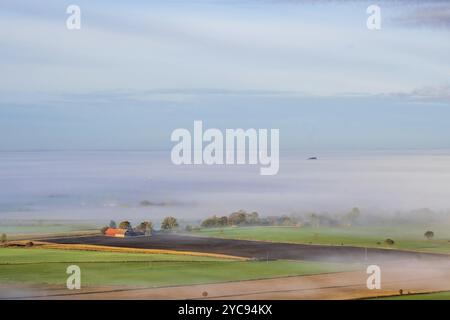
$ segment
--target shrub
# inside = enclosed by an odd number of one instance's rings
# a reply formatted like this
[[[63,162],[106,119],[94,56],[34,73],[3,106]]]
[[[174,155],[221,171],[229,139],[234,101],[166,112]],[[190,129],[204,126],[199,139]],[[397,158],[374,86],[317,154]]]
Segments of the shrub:
[[[425,237],[429,240],[433,238],[434,236],[434,232],[432,231],[426,231],[424,234]]]

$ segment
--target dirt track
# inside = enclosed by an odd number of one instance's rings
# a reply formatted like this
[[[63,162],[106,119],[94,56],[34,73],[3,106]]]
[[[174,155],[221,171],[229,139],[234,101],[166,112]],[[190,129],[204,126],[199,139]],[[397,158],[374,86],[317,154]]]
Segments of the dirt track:
[[[361,261],[379,263],[388,261],[407,260],[422,261],[439,260],[446,261],[450,260],[450,256],[382,249],[367,249],[358,247],[290,244],[280,243],[212,238],[160,233],[149,238],[145,237],[127,238],[117,238],[102,236],[70,237],[62,238],[46,239],[47,242],[70,244],[86,244],[123,247],[153,249],[163,249],[200,252],[216,253],[258,259],[281,259],[346,262],[357,262]]]

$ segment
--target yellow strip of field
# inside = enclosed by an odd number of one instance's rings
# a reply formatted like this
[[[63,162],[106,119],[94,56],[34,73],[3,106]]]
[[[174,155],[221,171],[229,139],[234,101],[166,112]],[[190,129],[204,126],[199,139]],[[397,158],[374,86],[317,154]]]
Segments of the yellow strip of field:
[[[230,255],[211,253],[188,251],[183,251],[160,249],[150,249],[132,248],[124,247],[102,246],[98,245],[78,244],[58,244],[46,242],[37,241],[33,244],[42,248],[51,249],[74,250],[97,251],[111,252],[128,253],[158,254],[166,254],[181,255],[207,257],[236,260],[243,261],[249,260],[248,258]]]

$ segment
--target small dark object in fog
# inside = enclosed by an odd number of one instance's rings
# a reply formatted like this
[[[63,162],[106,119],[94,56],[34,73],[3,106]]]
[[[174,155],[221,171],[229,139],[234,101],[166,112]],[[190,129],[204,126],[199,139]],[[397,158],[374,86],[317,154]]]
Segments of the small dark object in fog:
[[[403,295],[403,290],[401,288],[399,291],[400,296],[401,295]]]
[[[308,160],[316,160],[319,158],[315,157],[309,157]]]
[[[395,242],[395,241],[389,238],[384,241],[384,242],[389,245],[393,245]]]
[[[430,231],[426,231],[424,235],[428,240],[432,239],[434,236],[434,232],[429,230]]]

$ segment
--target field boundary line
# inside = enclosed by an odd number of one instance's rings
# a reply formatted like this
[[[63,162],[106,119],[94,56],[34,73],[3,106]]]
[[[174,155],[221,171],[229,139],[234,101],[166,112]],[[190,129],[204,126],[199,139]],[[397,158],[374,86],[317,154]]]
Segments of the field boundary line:
[[[190,251],[171,250],[163,249],[153,249],[133,248],[125,247],[103,246],[99,245],[79,244],[58,244],[47,242],[38,242],[35,244],[42,248],[52,249],[71,250],[94,251],[114,252],[123,253],[132,253],[155,254],[166,254],[181,255],[203,257],[209,257],[216,258],[233,260],[244,261],[250,260],[249,258],[237,256],[222,254],[213,253],[209,253]]]

